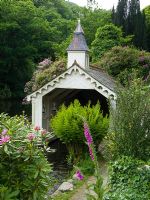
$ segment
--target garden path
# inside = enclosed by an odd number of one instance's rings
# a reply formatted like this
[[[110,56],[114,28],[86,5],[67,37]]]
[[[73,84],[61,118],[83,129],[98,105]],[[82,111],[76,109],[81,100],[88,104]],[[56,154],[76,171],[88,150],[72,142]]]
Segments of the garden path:
[[[85,184],[81,186],[71,198],[70,200],[87,200],[86,196],[86,192],[87,186],[89,183],[95,183],[95,181],[96,181],[94,176],[93,176],[89,177],[89,178]],[[107,185],[108,179],[108,170],[106,162],[100,162],[100,167],[101,165],[100,170],[100,172],[103,178],[103,186],[105,187]]]

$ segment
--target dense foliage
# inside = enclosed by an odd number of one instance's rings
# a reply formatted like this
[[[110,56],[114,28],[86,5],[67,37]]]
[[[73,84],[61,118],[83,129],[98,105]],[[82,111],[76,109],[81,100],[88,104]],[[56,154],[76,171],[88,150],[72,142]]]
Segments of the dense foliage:
[[[149,52],[150,50],[150,6],[147,6],[144,10],[145,19],[146,23],[145,21],[146,25],[146,34],[147,38],[146,43],[147,41],[147,48]]]
[[[89,125],[92,133],[93,138],[96,144],[99,144],[103,137],[106,135],[108,127],[108,119],[107,117],[103,117],[103,115],[100,108],[100,104],[98,102],[95,106],[91,106],[90,103],[86,106],[82,107],[78,100],[76,100],[67,107],[64,105],[61,106],[56,115],[52,119],[50,123],[51,128],[53,129],[54,133],[62,142],[66,144],[69,149],[70,147],[69,151],[73,151],[72,154],[76,154],[75,150],[76,151],[77,151],[81,150],[80,154],[83,151],[84,147],[85,140],[83,132],[83,124],[82,117],[85,118]]]
[[[80,12],[80,17],[83,22],[83,28],[85,29],[85,33],[87,40],[89,46],[94,39],[95,34],[98,27],[108,23],[111,21],[111,12],[99,9],[95,11],[89,10],[85,8],[82,8],[73,3],[62,0],[25,0],[27,1],[17,0],[8,1],[2,0],[0,3],[0,51],[1,49],[0,62],[1,67],[0,70],[0,97],[3,98],[24,96],[23,90],[25,83],[30,80],[37,64],[39,62],[48,57],[50,57],[54,61],[57,57],[66,55],[66,49],[70,41],[73,32],[75,28],[75,25]]]
[[[84,9],[83,9],[81,17],[81,23],[83,27],[85,34],[87,43],[90,48],[91,46],[91,45],[95,38],[95,35],[97,31],[97,29],[111,23],[111,12],[106,10],[101,9],[97,9],[93,11],[92,10]]]
[[[10,117],[4,114],[0,114],[0,159],[1,157],[0,164],[0,200],[12,200],[23,199],[34,200],[32,199],[40,200],[45,199],[45,195],[47,195],[48,188],[50,185],[50,179],[49,175],[51,171],[51,167],[45,157],[44,152],[44,148],[46,148],[46,142],[47,134],[44,130],[40,130],[38,126],[33,130],[29,123],[25,117],[26,116],[20,116]],[[39,143],[41,146],[37,147]]]
[[[95,33],[96,35],[97,30],[99,27],[103,27],[105,25],[111,23],[111,12],[106,10],[100,9],[93,10],[84,8],[83,7],[80,11],[80,15],[81,23],[85,34],[87,45],[88,43],[89,48],[90,48],[92,43],[95,38]],[[62,57],[66,56],[66,50],[72,39],[72,33],[74,32],[71,32],[69,37],[60,44],[55,45],[55,52],[57,56]]]
[[[58,57],[66,56],[66,49],[71,40],[73,31],[76,23],[76,19],[80,16],[81,20],[89,47],[91,47],[92,42],[98,39],[95,36],[97,29],[111,23],[112,18],[115,25],[123,27],[123,32],[125,32],[125,36],[131,35],[135,35],[134,40],[133,39],[135,45],[141,48],[145,48],[144,45],[146,40],[148,50],[150,49],[149,40],[150,31],[149,14],[149,6],[144,10],[144,14],[141,13],[139,9],[139,1],[132,0],[132,1],[125,0],[127,1],[120,0],[116,9],[117,10],[109,11],[99,9],[91,10],[93,9],[82,8],[70,2],[63,0],[25,0],[27,1],[17,0],[8,1],[2,0],[0,3],[0,47],[1,51],[0,62],[1,66],[0,73],[0,98],[7,98],[24,96],[23,89],[26,82],[30,80],[37,64],[37,63],[50,56],[53,61]],[[114,40],[106,37],[104,41],[100,41],[103,43],[104,51],[115,45],[119,45],[120,43],[114,41],[114,43],[106,41],[108,40]],[[98,59],[99,49],[95,48],[95,54]],[[127,26],[130,31],[125,31]],[[145,32],[145,22],[146,24],[146,35]],[[88,1],[90,2],[95,3],[95,1]]]
[[[147,49],[147,40],[146,33],[145,18],[145,14],[141,11],[140,10],[140,0],[119,0],[116,9],[113,8],[112,13],[112,22],[116,25],[123,28],[123,33],[124,31],[125,35],[134,35],[133,42],[134,45],[143,49]]]
[[[138,50],[134,48],[128,47],[114,47],[102,56],[101,60],[95,65],[98,67],[100,67],[104,69],[111,75],[116,78],[123,84],[125,84],[133,78],[133,74],[136,74],[136,76],[145,80],[145,81],[149,81],[150,61],[150,53],[143,51]]]
[[[56,60],[58,61],[47,63],[49,64],[44,67],[40,69],[37,69],[33,74],[32,79],[28,82],[26,83],[25,87],[25,91],[28,95],[29,94],[38,89],[53,79],[57,76],[59,75],[66,70],[66,60],[64,59],[60,59],[62,60]]]
[[[126,45],[130,42],[132,38],[128,37],[127,38],[123,38],[123,33],[121,29],[116,26],[112,24],[109,24],[98,28],[95,36],[95,40],[92,43],[92,60],[94,60],[95,61],[100,59],[102,55],[113,47],[115,46]]]
[[[149,187],[150,179],[150,163],[146,163],[142,161],[128,157],[123,157],[110,164],[110,173],[109,186],[108,190],[105,195],[105,200],[127,200],[125,199],[132,200],[134,199],[139,200],[148,200],[150,196],[150,185]]]
[[[35,63],[40,62],[43,58],[51,56],[53,60],[55,57],[55,45],[60,43],[68,37],[74,24],[74,22],[70,20],[77,16],[77,10],[78,6],[67,4],[62,0],[58,1],[49,0],[43,1],[35,1],[29,0],[25,1],[21,0],[16,0],[8,1],[2,0],[0,3],[0,13],[1,20],[0,42],[1,53],[0,62],[1,66],[0,73],[0,77],[1,81],[0,90],[2,93],[4,86],[8,90],[8,94],[5,95],[9,97],[23,96],[23,89],[24,85],[31,77],[35,67]]]
[[[150,118],[150,88],[142,84],[141,80],[135,80],[130,86],[123,89],[118,92],[116,104],[116,109],[111,109],[110,126],[109,132],[106,138],[107,156],[108,158],[115,159],[123,155],[126,156],[130,156],[139,159],[144,160],[148,160],[150,156],[150,122],[149,124]]]

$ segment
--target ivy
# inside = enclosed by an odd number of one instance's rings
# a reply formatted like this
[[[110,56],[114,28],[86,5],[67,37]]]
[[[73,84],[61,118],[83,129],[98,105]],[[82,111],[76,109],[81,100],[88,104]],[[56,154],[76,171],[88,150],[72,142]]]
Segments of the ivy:
[[[109,189],[108,190],[105,194],[105,196],[104,200],[134,200],[132,199],[141,200],[148,200],[150,196],[150,188],[149,184],[150,180],[150,163],[147,163],[137,159],[132,159],[134,158],[130,157],[123,156],[123,157],[119,159],[114,162],[111,162],[110,167]]]

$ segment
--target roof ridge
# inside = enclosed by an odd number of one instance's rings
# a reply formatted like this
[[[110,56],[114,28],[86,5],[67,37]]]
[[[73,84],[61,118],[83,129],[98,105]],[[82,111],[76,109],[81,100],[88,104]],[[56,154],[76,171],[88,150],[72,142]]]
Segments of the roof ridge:
[[[89,69],[93,69],[97,71],[102,71],[110,76],[108,73],[108,72],[101,68],[97,67],[91,65]]]

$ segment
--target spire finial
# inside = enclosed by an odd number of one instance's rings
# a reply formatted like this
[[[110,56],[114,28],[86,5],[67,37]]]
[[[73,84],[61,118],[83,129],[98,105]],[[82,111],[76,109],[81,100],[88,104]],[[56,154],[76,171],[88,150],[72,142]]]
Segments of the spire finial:
[[[78,13],[78,23],[80,23],[80,19],[82,15],[80,11]]]
[[[74,32],[77,33],[83,33],[84,35],[84,32],[81,26],[80,19],[79,17],[78,19],[78,23],[76,28]]]

